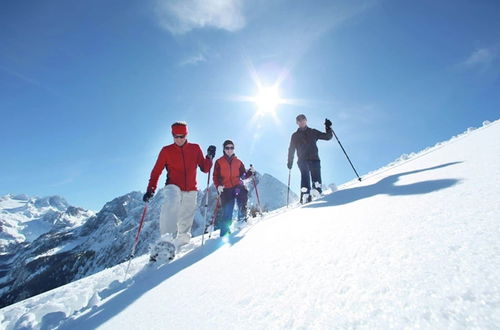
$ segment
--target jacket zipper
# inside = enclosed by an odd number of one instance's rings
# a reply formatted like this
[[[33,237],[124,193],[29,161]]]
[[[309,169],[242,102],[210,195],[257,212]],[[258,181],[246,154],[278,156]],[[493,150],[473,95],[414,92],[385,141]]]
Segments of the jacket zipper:
[[[183,159],[184,171],[185,183],[184,190],[187,191],[187,175],[185,159],[183,146],[182,148],[181,146],[181,151]]]
[[[228,159],[229,166],[230,172],[230,181],[231,187],[233,187],[232,176],[232,160],[234,159],[230,158],[232,159]]]

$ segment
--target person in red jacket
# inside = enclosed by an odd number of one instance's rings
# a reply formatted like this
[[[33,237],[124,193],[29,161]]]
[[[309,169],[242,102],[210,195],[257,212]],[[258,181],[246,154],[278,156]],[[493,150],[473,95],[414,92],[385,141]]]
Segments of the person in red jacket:
[[[244,165],[234,154],[234,143],[230,140],[226,140],[223,144],[223,156],[218,159],[215,163],[213,177],[213,181],[220,195],[222,214],[218,222],[220,229],[220,235],[221,237],[229,233],[235,201],[237,202],[238,210],[238,221],[241,223],[247,221],[247,208],[248,192],[242,180],[251,177],[255,171],[252,166],[247,172]]]
[[[151,261],[156,261],[158,254],[165,253],[160,250],[166,248],[171,250],[173,243],[176,248],[189,242],[191,237],[191,228],[193,223],[197,199],[197,187],[196,176],[198,167],[205,173],[209,172],[212,165],[212,160],[215,155],[215,146],[209,146],[205,157],[199,145],[187,142],[188,127],[185,122],[176,122],[171,126],[174,143],[162,148],[152,171],[147,189],[143,199],[146,203],[154,195],[160,175],[165,168],[167,172],[166,186],[164,190],[165,200],[160,213],[160,240],[157,245],[153,247],[151,254]],[[167,258],[172,259],[173,255]]]

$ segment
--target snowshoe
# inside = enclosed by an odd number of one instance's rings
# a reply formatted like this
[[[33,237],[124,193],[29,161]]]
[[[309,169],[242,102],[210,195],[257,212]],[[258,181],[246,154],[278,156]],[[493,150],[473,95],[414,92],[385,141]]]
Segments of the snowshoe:
[[[169,240],[161,239],[152,247],[150,255],[150,262],[156,262],[167,263],[175,258],[175,254],[176,248],[174,244]]]

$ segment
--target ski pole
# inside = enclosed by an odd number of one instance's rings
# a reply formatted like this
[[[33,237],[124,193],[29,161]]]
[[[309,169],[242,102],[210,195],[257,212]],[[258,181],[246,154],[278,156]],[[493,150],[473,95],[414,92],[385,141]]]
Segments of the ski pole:
[[[338,138],[333,129],[332,130],[332,131],[335,137],[343,151],[352,168],[357,176],[359,181],[361,181],[362,180],[358,174],[351,161],[344,148]]]
[[[208,206],[209,188],[211,169],[210,167],[208,174],[207,181],[206,195],[205,206],[204,222],[203,226],[203,230],[205,230],[206,226],[206,221]],[[203,231],[202,238],[202,247],[204,244],[204,240],[205,234]]]
[[[262,211],[261,207],[260,200],[257,187],[255,176],[255,173],[253,176],[254,189],[255,189],[258,205],[259,211],[262,216]],[[249,165],[252,166],[252,165],[253,164]]]
[[[218,213],[218,210],[220,206],[220,194],[218,193],[216,205],[209,227],[210,227],[209,236],[210,239],[211,237],[211,235],[213,231],[215,225],[215,221]]]
[[[138,244],[140,233],[141,233],[145,218],[147,211],[148,206],[148,202],[146,202],[142,215],[138,229],[135,239],[135,241],[133,245],[129,259],[129,260],[125,274],[124,280],[126,279],[129,269],[132,258],[134,257],[136,248]]]
[[[287,209],[289,205],[290,186],[291,170],[290,168],[289,171],[288,181],[287,196]]]

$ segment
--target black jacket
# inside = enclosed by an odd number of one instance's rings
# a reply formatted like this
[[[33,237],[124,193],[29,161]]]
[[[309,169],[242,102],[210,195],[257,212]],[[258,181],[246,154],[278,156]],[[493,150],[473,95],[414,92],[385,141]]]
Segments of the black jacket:
[[[333,133],[331,129],[328,130],[324,133],[312,128],[307,127],[304,129],[299,128],[296,132],[292,134],[289,148],[288,153],[288,162],[290,165],[293,161],[295,150],[297,150],[297,156],[299,160],[319,160],[318,151],[316,144],[318,139],[329,140],[333,137]]]

